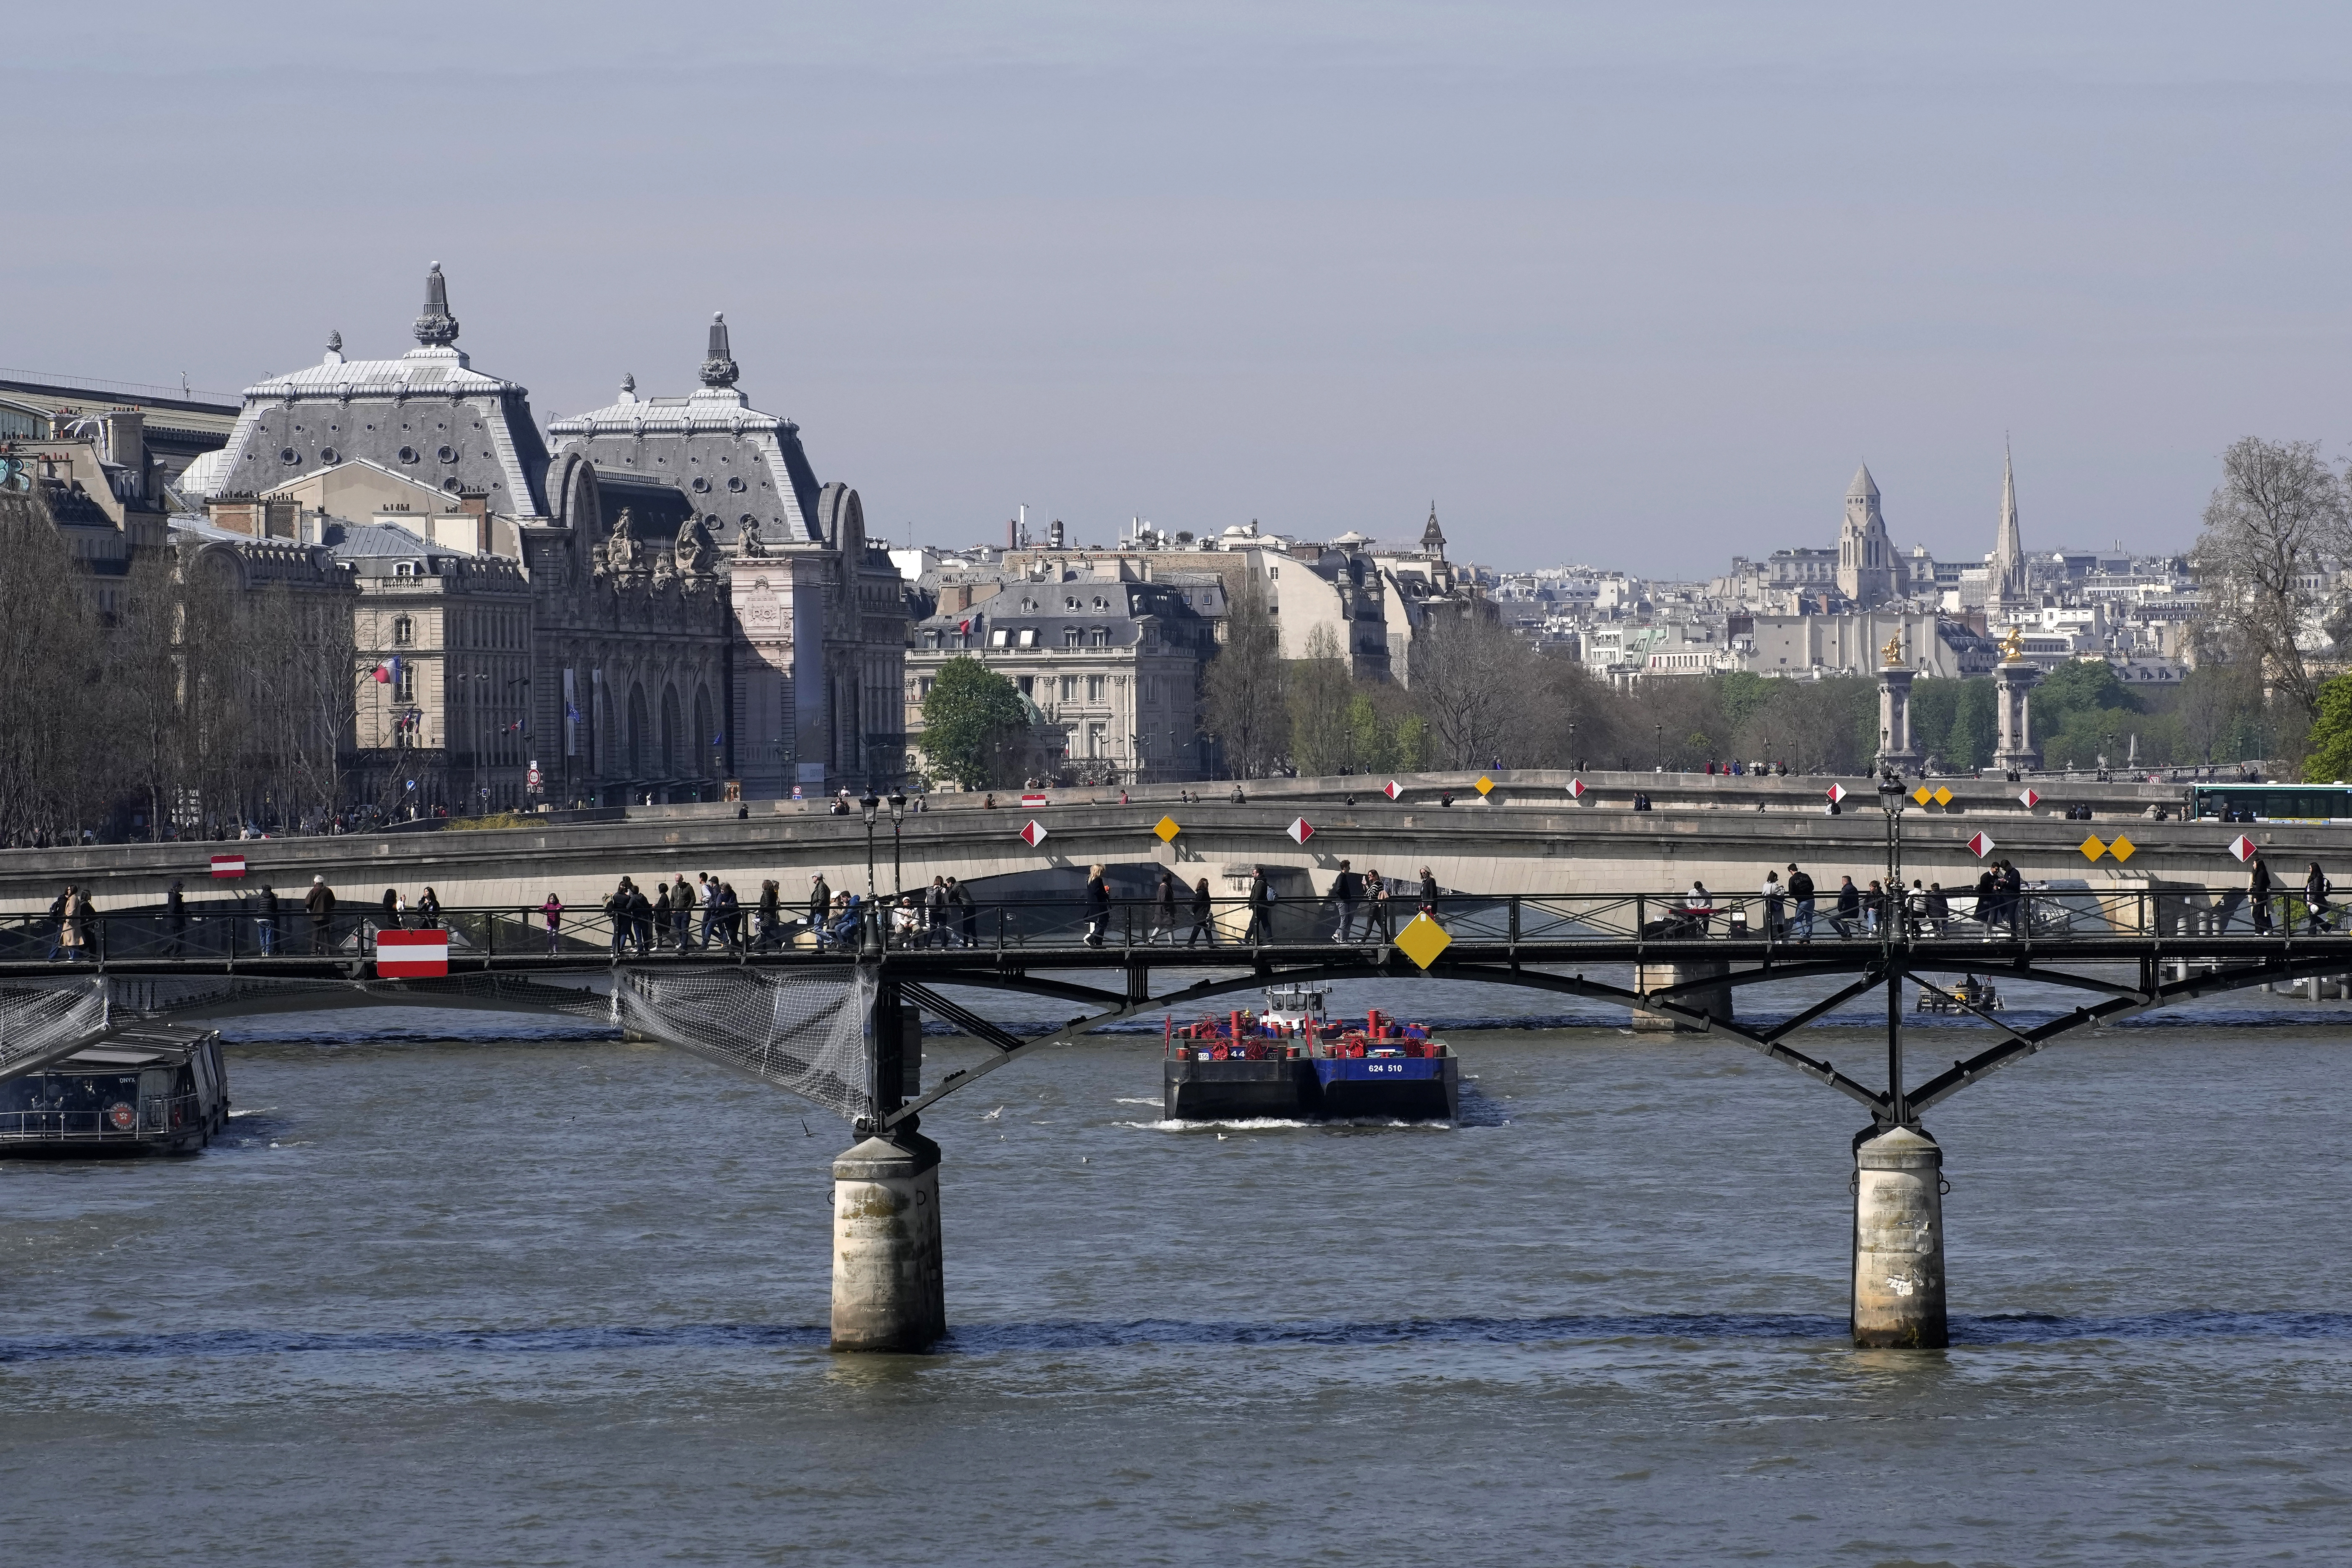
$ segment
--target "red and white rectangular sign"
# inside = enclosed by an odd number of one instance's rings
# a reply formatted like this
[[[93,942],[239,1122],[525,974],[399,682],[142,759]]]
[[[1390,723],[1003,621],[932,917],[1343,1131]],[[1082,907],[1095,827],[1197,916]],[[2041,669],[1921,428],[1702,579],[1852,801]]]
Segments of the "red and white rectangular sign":
[[[1042,794],[1024,794],[1022,797],[1022,805],[1024,808],[1032,808],[1050,806],[1053,803],[1048,795]]]
[[[383,931],[376,933],[376,973],[383,978],[415,978],[446,976],[448,972],[448,932],[444,930]]]
[[[247,872],[247,858],[241,854],[213,856],[210,862],[212,877],[222,879],[236,879],[244,877]]]

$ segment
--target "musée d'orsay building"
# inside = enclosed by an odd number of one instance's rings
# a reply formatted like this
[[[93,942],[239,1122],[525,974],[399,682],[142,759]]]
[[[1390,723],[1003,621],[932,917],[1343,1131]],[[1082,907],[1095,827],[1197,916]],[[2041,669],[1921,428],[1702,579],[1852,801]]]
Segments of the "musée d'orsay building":
[[[717,798],[728,780],[752,799],[892,781],[903,769],[904,588],[885,551],[866,542],[857,491],[817,479],[793,421],[751,408],[721,318],[713,318],[697,385],[683,396],[639,396],[628,377],[613,405],[551,422],[543,439],[521,385],[475,371],[463,351],[436,263],[411,349],[396,359],[345,359],[338,334],[321,361],[249,387],[227,445],[192,464],[180,487],[218,529],[331,546],[359,574],[361,787],[396,804],[406,780],[429,775],[446,796],[499,808],[528,805],[527,769],[537,763],[546,800],[604,803]]]

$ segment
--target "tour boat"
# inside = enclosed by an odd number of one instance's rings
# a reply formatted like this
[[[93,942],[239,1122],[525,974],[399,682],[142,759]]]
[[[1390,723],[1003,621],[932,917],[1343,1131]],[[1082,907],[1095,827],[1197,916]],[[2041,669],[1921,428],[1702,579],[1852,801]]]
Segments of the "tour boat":
[[[1373,1009],[1360,1027],[1329,1019],[1322,989],[1293,984],[1270,988],[1262,1012],[1237,1011],[1178,1027],[1169,1019],[1164,1046],[1164,1107],[1168,1118],[1182,1121],[1300,1120],[1453,1120],[1458,1111],[1459,1058],[1423,1026],[1403,1024]]]
[[[141,1026],[116,1030],[62,1058],[43,1063],[0,1082],[0,1157],[109,1155],[195,1152],[227,1124],[229,1101],[218,1032],[177,1026]]]

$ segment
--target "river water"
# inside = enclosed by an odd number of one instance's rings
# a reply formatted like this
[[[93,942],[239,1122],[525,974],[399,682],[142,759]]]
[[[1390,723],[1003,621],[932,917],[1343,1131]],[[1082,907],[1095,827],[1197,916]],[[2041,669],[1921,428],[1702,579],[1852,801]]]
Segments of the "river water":
[[[2338,1563],[2352,1555],[2352,1140],[2340,1111],[2345,1009],[2263,998],[2052,1049],[1941,1106],[1955,1346],[1948,1354],[1857,1353],[1844,1342],[1851,1138],[1864,1113],[1832,1092],[1729,1044],[1627,1034],[1594,1005],[1404,987],[1342,994],[1412,1016],[1591,1016],[1581,1026],[1459,1034],[1470,1089],[1456,1127],[1187,1129],[1160,1120],[1158,1039],[1118,1036],[1047,1050],[939,1105],[952,1342],[928,1358],[838,1358],[826,1352],[830,1158],[850,1141],[841,1121],[695,1058],[599,1035],[439,1015],[284,1016],[228,1026],[235,1129],[203,1156],[168,1163],[0,1165],[0,1561],[340,1563]],[[1814,1040],[1845,1068],[1880,1050],[1867,1005]],[[1913,1060],[1935,1064],[1988,1045],[1987,1029],[1913,1031]],[[931,1040],[929,1075],[979,1056],[968,1043]]]

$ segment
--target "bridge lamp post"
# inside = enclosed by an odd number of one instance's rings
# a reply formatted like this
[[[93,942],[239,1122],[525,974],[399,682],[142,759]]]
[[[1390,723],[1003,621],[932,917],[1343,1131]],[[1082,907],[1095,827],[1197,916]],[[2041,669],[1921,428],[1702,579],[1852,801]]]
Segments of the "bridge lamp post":
[[[1654,723],[1654,732],[1658,771],[1663,772],[1664,754],[1663,745],[1663,722]]]
[[[1906,797],[1900,779],[1891,771],[1883,771],[1877,784],[1878,800],[1885,817],[1887,878],[1881,914],[1882,952],[1887,987],[1887,1058],[1889,1112],[1894,1126],[1906,1125],[1908,1116],[1905,1092],[1902,1043],[1901,973],[1895,965],[1895,950],[1897,930],[1907,911],[1907,898],[1901,880],[1900,823]]]
[[[900,788],[896,787],[888,800],[893,828],[894,872],[894,898],[903,894],[903,880],[901,849],[901,826],[908,799]]]

